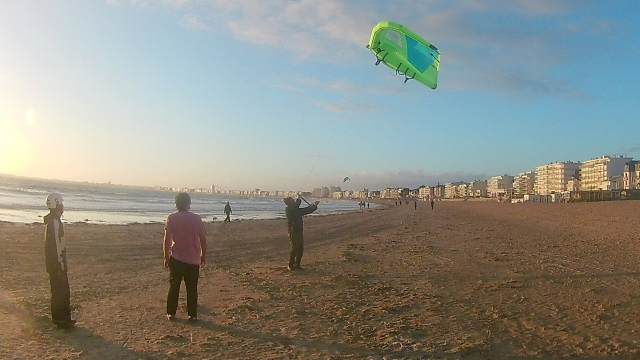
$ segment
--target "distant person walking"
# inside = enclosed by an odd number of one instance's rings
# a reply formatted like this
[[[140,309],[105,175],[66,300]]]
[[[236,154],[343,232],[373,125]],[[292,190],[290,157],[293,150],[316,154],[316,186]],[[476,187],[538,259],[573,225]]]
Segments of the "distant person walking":
[[[291,245],[291,249],[288,266],[288,270],[301,270],[301,260],[303,253],[304,242],[303,239],[303,216],[311,213],[317,210],[318,201],[304,208],[300,208],[301,198],[295,200],[289,196],[283,200],[286,205],[285,214],[286,214],[288,229],[288,233]]]
[[[226,214],[226,218],[225,218],[224,222],[230,222],[230,215],[232,212],[232,210],[230,206],[229,202],[227,202],[224,209],[224,213]]]
[[[45,250],[46,270],[49,275],[51,291],[51,310],[52,322],[59,328],[72,328],[76,322],[71,318],[70,295],[70,290],[67,273],[68,267],[67,268],[66,246],[63,239],[64,233],[61,217],[64,211],[63,200],[62,195],[55,193],[51,193],[45,201],[50,213],[44,216],[45,230]]]
[[[430,203],[432,211],[434,208],[434,199],[431,199]]]
[[[417,202],[418,201],[414,200],[414,210],[417,210]]]
[[[170,285],[167,297],[167,317],[170,321],[174,320],[178,306],[180,286],[184,278],[187,295],[187,310],[190,322],[197,320],[197,305],[198,297],[197,288],[199,276],[199,269],[205,265],[207,244],[205,227],[200,216],[190,212],[191,199],[187,193],[179,193],[175,198],[176,207],[178,211],[169,215],[166,221],[163,245],[164,259],[164,266],[169,268],[170,274],[169,281]]]

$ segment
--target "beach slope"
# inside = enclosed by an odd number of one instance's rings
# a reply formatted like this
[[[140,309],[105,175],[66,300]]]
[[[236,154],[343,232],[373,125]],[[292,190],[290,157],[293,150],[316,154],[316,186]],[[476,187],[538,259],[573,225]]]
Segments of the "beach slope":
[[[199,288],[199,322],[187,323],[183,289],[176,323],[164,319],[169,272],[162,265],[162,224],[106,225],[76,224],[66,225],[72,305],[78,321],[75,331],[57,330],[49,320],[49,285],[44,263],[43,224],[0,223],[0,246],[4,251],[0,267],[0,358],[31,359],[365,359],[498,359],[525,358],[542,359],[563,357],[632,359],[640,355],[640,201],[564,204],[508,204],[469,202],[436,202],[434,211],[422,201],[414,211],[413,203],[345,214],[305,217],[304,270],[291,272],[286,269],[289,248],[285,220],[235,221],[231,223],[207,223],[209,246],[208,264],[201,272]]]

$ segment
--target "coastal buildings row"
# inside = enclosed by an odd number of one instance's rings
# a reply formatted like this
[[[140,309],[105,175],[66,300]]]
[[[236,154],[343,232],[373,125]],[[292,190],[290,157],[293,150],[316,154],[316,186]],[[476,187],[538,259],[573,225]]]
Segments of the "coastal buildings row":
[[[571,192],[590,191],[631,190],[640,189],[640,162],[624,156],[605,156],[582,162],[565,161],[538,166],[535,171],[524,172],[516,176],[504,175],[495,176],[486,181],[486,193],[478,190],[482,186],[478,180],[471,183],[461,182],[454,182],[445,184],[444,198],[486,197],[526,199],[530,201],[538,201],[536,196],[540,196],[541,201],[557,201],[568,200]],[[438,198],[432,191],[425,190],[422,197]]]
[[[494,176],[487,180],[475,180],[471,182],[460,181],[432,186],[422,186],[416,189],[402,188],[388,188],[378,191],[372,191],[368,189],[343,191],[339,186],[314,188],[312,192],[303,192],[302,195],[315,198],[354,199],[365,199],[380,198],[385,199],[414,198],[423,200],[434,199],[479,198],[518,199],[525,201],[561,201],[570,199],[572,193],[591,191],[607,191],[621,189],[640,189],[640,162],[624,156],[605,156],[583,162],[557,162],[539,166],[533,171],[524,172],[516,176],[506,174]],[[172,191],[177,192],[182,191],[200,193],[263,197],[279,197],[296,196],[297,192],[288,191],[240,190],[224,190],[213,185],[208,189],[203,188],[197,189],[156,187],[157,190]]]

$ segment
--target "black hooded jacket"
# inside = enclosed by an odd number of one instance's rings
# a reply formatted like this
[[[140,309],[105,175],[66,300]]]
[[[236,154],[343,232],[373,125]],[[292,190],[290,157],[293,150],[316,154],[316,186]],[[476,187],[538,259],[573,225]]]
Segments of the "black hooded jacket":
[[[310,205],[304,208],[300,208],[301,200],[299,199],[295,200],[289,197],[284,199],[284,201],[287,206],[285,212],[287,218],[288,228],[288,232],[291,234],[303,234],[303,221],[302,217],[315,211],[318,207],[314,204]]]
[[[58,217],[50,214],[44,216],[43,220],[46,225],[45,230],[45,251],[46,269],[49,274],[56,274],[62,271],[67,272],[66,257],[66,250],[61,242],[61,239],[64,235],[63,226],[59,216]]]

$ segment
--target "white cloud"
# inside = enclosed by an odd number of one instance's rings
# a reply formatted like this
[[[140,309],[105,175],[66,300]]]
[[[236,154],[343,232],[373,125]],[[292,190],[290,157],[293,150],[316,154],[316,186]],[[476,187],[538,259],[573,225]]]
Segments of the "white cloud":
[[[200,19],[196,16],[192,15],[184,15],[180,21],[180,25],[186,28],[193,30],[203,31],[207,31],[209,30],[209,26],[208,26]]]
[[[468,89],[540,96],[564,96],[582,98],[587,97],[569,81],[561,77],[558,67],[584,60],[585,43],[576,39],[588,35],[594,43],[601,37],[610,36],[613,24],[605,19],[588,19],[573,17],[574,24],[570,24],[560,16],[571,13],[589,4],[583,2],[552,0],[494,0],[426,0],[418,2],[410,0],[391,0],[387,2],[344,0],[213,0],[196,2],[184,0],[129,0],[139,6],[162,5],[174,12],[182,12],[181,25],[196,30],[215,30],[226,29],[241,41],[281,49],[292,54],[292,61],[327,61],[335,63],[362,63],[371,56],[364,48],[374,24],[382,20],[393,20],[404,24],[438,46],[442,52],[442,60],[439,89],[456,91]],[[376,92],[382,89],[364,89],[345,82],[322,84],[327,90],[348,93]],[[587,19],[593,26],[577,26]]]

